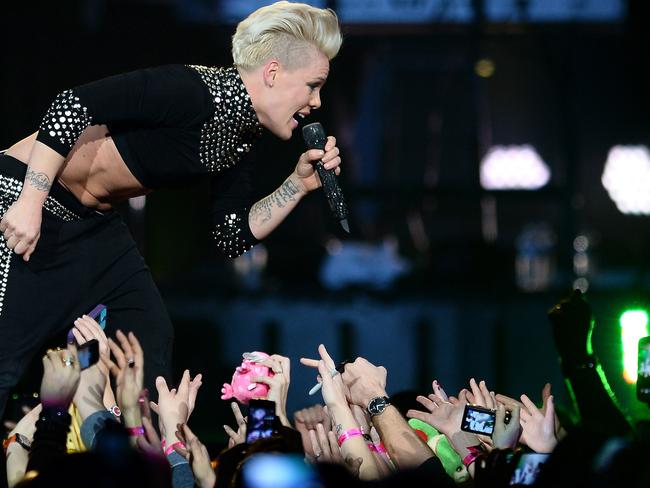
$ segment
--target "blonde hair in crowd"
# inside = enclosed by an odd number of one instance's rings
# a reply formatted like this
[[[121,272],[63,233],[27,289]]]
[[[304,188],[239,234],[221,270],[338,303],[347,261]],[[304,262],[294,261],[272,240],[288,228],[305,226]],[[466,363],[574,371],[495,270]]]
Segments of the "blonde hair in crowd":
[[[324,54],[330,60],[336,56],[342,43],[342,37],[337,16],[333,10],[316,8],[303,3],[293,3],[286,1],[280,1],[255,11],[239,23],[232,39],[232,55],[235,66],[245,70],[257,68],[274,57],[291,69],[301,66],[309,59],[314,47]]]

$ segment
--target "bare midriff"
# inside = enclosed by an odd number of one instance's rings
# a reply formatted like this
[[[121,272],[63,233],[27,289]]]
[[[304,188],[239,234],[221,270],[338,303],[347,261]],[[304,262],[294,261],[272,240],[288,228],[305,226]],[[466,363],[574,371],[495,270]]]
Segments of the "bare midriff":
[[[151,191],[143,186],[132,174],[119,153],[107,127],[103,125],[88,126],[81,135],[65,160],[58,176],[58,182],[67,189],[85,206],[99,210],[109,210],[113,205],[129,198],[146,194]],[[20,141],[7,150],[6,154],[28,164],[31,150],[37,134],[35,133]]]

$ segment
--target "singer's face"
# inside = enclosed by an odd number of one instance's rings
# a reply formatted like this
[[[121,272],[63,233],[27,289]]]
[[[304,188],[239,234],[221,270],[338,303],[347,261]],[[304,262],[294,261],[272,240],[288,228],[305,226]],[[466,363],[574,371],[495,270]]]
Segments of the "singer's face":
[[[258,114],[261,124],[281,139],[286,140],[291,138],[293,130],[298,127],[298,121],[308,115],[311,111],[321,106],[320,91],[326,81],[329,71],[329,59],[323,54],[315,49],[301,66],[289,70],[280,64],[272,81],[272,85],[267,92],[267,101],[264,113]]]

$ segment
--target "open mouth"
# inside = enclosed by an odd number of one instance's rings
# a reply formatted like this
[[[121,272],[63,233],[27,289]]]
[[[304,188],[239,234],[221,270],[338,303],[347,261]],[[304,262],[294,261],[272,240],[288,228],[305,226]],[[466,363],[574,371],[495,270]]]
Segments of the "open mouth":
[[[299,125],[303,122],[307,115],[303,113],[299,112],[296,112],[293,117],[293,120]]]

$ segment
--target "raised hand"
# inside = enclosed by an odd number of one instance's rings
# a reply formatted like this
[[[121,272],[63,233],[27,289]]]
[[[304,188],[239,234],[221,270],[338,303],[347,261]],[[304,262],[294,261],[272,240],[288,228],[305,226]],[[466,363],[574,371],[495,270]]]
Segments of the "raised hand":
[[[555,411],[553,397],[552,395],[547,398],[544,406],[545,410],[543,413],[525,394],[520,397],[527,410],[521,410],[521,421],[524,435],[528,447],[539,453],[551,453],[557,444],[557,439],[555,433]]]
[[[118,403],[123,412],[130,410],[140,412],[140,408],[138,400],[143,389],[144,365],[144,357],[142,349],[135,335],[131,331],[127,336],[118,329],[116,337],[120,344],[109,338],[107,342],[115,360],[110,362],[110,370],[116,381],[116,391]]]
[[[238,404],[235,402],[231,402],[231,408],[236,421],[238,430],[235,432],[232,428],[227,425],[223,425],[224,430],[229,437],[228,448],[234,447],[236,445],[241,444],[246,442],[247,427],[246,420],[242,414]]]
[[[465,404],[459,403],[454,404],[435,394],[431,394],[427,397],[419,396],[415,399],[427,410],[423,411],[411,409],[407,413],[407,417],[418,419],[434,427],[449,438],[455,433],[460,431]]]
[[[78,362],[76,345],[72,344],[68,344],[67,349],[59,350],[50,350],[43,358],[43,362],[44,372],[40,390],[41,402],[44,407],[54,407],[64,409],[68,408],[77,389],[80,379],[80,367]]]
[[[216,475],[212,467],[210,457],[207,449],[186,424],[178,425],[178,429],[175,434],[178,439],[184,444],[185,448],[178,445],[174,446],[175,451],[182,455],[190,463],[194,476],[196,485],[202,488],[213,488],[216,483]]]
[[[177,425],[186,423],[191,413],[191,400],[192,383],[189,370],[185,370],[182,378],[177,389],[170,390],[164,378],[160,376],[156,378],[156,386],[158,393],[158,403],[150,402],[151,407],[159,416],[159,421],[162,434],[169,446],[178,441],[175,435]]]
[[[75,325],[71,331],[79,346],[96,339],[99,345],[100,360],[94,365],[81,372],[80,383],[73,401],[79,410],[82,419],[103,408],[111,408],[116,402],[109,380],[110,351],[107,337],[97,322],[88,316],[84,315],[73,322]]]
[[[520,422],[520,407],[516,404],[505,405],[499,402],[497,405],[494,431],[492,437],[492,441],[493,447],[499,449],[516,448],[522,433],[522,428]],[[510,413],[510,419],[507,425],[505,422],[506,414],[506,408]]]
[[[587,355],[591,354],[591,335],[593,327],[593,322],[591,308],[584,298],[580,290],[574,290],[571,295],[558,303],[547,313],[552,326],[555,343],[564,366],[570,365],[570,363],[579,364],[585,361]]]
[[[470,378],[470,387],[473,398],[473,402],[472,403],[492,410],[496,410],[496,401],[494,393],[490,391],[487,387],[486,382],[482,379],[478,384],[474,378]]]
[[[300,410],[299,410],[294,413],[294,422],[296,426],[304,426],[307,430],[311,430],[315,429],[317,424],[321,423],[329,426],[330,420],[322,404],[317,404]]]
[[[276,408],[276,415],[284,426],[290,426],[286,412],[286,405],[290,380],[290,358],[275,354],[263,360],[255,362],[268,367],[275,373],[273,377],[265,376],[253,377],[251,380],[258,383],[266,383],[269,387],[267,399],[275,402]]]
[[[336,139],[332,136],[328,136],[324,151],[316,149],[308,150],[301,155],[293,173],[298,177],[295,180],[305,192],[309,192],[318,188],[322,185],[314,167],[314,163],[321,159],[326,169],[334,169],[336,175],[340,175],[340,169],[341,159],[339,155],[339,150],[336,144]]]
[[[330,419],[322,405],[319,404],[299,410],[294,413],[294,424],[296,429],[301,435],[303,447],[308,459],[312,459],[314,455],[312,444],[309,433],[310,430],[315,430],[317,425],[320,423],[324,425],[330,425]]]
[[[342,453],[337,441],[336,435],[329,428],[326,430],[323,424],[317,424],[316,429],[310,430],[309,435],[311,442],[313,457],[309,460],[316,462],[344,464]]]

